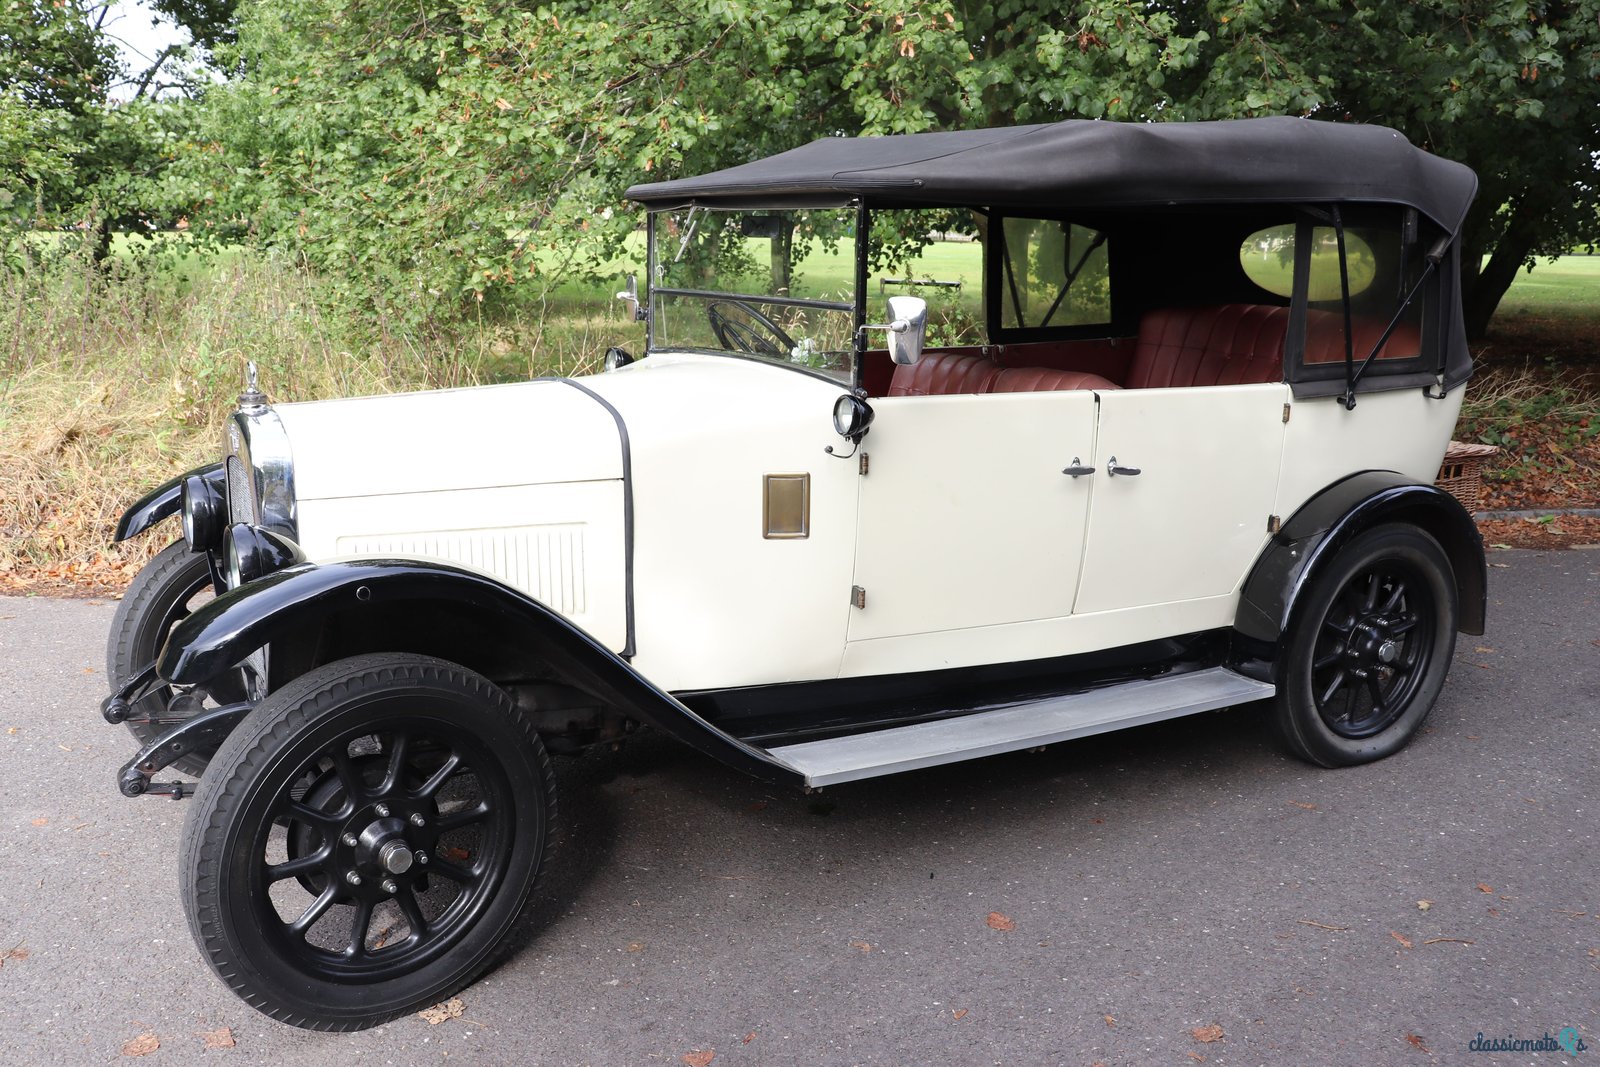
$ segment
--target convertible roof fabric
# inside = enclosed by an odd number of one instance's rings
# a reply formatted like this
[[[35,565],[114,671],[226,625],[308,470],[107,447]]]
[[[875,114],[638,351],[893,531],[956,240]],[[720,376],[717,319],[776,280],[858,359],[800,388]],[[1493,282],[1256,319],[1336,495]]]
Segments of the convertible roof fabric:
[[[1458,230],[1478,185],[1471,169],[1415,148],[1397,132],[1383,127],[1284,117],[1224,121],[1136,123],[1078,119],[1043,125],[879,137],[825,138],[781,154],[701,176],[633,186],[626,195],[655,209],[693,205],[735,207],[782,203],[824,205],[862,199],[874,205],[1089,206],[1110,207],[1178,203],[1317,202],[1387,202],[1415,207],[1453,234]]]

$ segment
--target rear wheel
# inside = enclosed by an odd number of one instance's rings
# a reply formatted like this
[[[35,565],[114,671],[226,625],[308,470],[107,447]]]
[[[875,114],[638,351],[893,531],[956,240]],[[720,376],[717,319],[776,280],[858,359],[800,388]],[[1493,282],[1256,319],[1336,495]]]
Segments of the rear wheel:
[[[1433,537],[1415,527],[1395,524],[1376,527],[1356,537],[1314,580],[1287,640],[1276,713],[1279,732],[1290,749],[1309,761],[1328,767],[1369,762],[1397,752],[1414,736],[1439,696],[1453,652],[1458,612],[1455,585],[1448,558]]]
[[[218,750],[195,798],[183,845],[184,904],[192,932],[213,969],[248,1003],[276,1019],[309,1029],[354,1031],[436,1003],[471,982],[496,959],[542,868],[555,814],[549,759],[529,719],[493,683],[457,665],[423,656],[384,654],[354,657],[315,670],[266,698]]]

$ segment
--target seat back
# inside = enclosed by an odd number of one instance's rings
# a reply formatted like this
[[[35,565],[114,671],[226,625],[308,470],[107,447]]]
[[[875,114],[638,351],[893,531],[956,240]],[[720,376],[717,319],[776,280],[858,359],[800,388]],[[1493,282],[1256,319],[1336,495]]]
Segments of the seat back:
[[[887,396],[922,396],[988,392],[1000,369],[997,364],[980,356],[966,354],[933,352],[924,354],[914,365],[896,365]]]
[[[988,391],[995,393],[1092,389],[1107,390],[1120,389],[1117,384],[1099,375],[1085,372],[1033,367],[1020,367],[1001,370]]]
[[[1226,305],[1157,309],[1143,315],[1126,388],[1149,388],[1207,386],[1282,381],[1282,359],[1290,309],[1267,305],[1230,304]]]
[[[1307,364],[1343,362],[1345,355],[1343,314],[1339,312],[1309,308],[1307,314],[1305,360]],[[1421,334],[1412,322],[1403,321],[1395,327],[1378,358],[1413,358],[1421,353]],[[1357,317],[1352,322],[1353,343],[1352,350],[1354,362],[1360,364],[1370,353],[1389,323],[1375,318]]]

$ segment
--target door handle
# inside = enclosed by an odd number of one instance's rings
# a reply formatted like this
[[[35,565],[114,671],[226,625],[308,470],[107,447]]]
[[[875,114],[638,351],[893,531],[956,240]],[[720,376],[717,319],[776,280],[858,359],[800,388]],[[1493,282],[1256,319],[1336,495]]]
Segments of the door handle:
[[[1083,465],[1080,457],[1074,456],[1069,466],[1063,469],[1062,473],[1075,479],[1081,476],[1088,475],[1092,476],[1096,469],[1093,466]]]
[[[1106,467],[1109,476],[1136,476],[1142,473],[1141,468],[1128,466],[1123,466],[1119,465],[1116,456],[1111,456]]]

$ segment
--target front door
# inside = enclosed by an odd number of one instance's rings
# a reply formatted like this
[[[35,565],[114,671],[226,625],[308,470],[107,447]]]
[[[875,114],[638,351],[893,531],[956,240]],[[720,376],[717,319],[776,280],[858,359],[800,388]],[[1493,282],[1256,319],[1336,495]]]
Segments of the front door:
[[[867,473],[860,479],[860,506],[855,577],[863,605],[851,609],[848,637],[854,649],[864,642],[896,641],[896,669],[935,669],[956,664],[950,649],[960,647],[960,632],[1070,615],[1077,586],[1093,477],[1070,477],[1062,472],[1076,459],[1089,464],[1095,438],[1095,395],[1080,391],[884,398],[874,400],[875,422],[860,448],[868,454]]]

